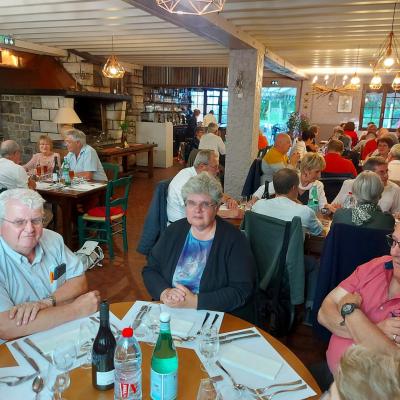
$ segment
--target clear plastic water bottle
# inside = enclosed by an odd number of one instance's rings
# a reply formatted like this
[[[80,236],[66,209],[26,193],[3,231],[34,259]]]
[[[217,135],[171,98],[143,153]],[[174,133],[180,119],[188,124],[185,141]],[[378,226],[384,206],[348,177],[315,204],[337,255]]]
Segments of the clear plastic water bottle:
[[[121,336],[117,343],[114,358],[115,377],[114,392],[114,400],[142,400],[142,368],[141,370],[142,356],[141,349],[139,343],[133,335],[133,328],[123,328]]]
[[[356,204],[355,200],[352,194],[352,192],[349,192],[346,197],[343,203],[343,208],[350,209],[350,208],[354,208]]]

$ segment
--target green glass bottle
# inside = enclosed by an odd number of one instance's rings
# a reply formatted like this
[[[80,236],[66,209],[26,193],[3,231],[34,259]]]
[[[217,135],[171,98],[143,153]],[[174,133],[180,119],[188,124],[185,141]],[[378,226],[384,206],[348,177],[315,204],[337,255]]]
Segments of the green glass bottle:
[[[152,356],[151,365],[150,390],[150,395],[152,400],[173,400],[177,399],[178,368],[178,359],[176,350],[172,338],[170,328],[170,315],[167,313],[160,313],[160,333]]]

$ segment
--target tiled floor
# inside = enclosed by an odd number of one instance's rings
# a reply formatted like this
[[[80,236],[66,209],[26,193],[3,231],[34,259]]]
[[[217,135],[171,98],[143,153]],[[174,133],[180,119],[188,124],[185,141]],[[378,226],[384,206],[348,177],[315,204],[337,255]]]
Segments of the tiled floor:
[[[141,232],[143,223],[152,195],[155,186],[159,180],[166,179],[175,175],[180,168],[178,165],[167,169],[155,169],[154,178],[148,180],[146,173],[135,173],[130,195],[128,217],[128,230],[129,250],[127,254],[122,253],[122,240],[116,239],[116,257],[111,263],[106,256],[104,266],[88,272],[88,277],[90,288],[100,290],[102,297],[107,299],[111,302],[133,301],[139,299],[145,300],[150,298],[142,282],[141,273],[142,268],[145,264],[145,257],[136,252],[136,248]],[[321,361],[325,358],[325,345],[312,336],[311,328],[300,324],[292,334],[282,341],[308,366],[313,363]]]

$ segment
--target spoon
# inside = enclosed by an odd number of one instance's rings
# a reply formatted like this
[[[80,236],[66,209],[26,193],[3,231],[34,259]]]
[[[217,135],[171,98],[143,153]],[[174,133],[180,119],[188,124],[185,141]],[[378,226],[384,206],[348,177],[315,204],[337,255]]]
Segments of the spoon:
[[[43,389],[44,385],[44,383],[43,378],[39,375],[37,375],[33,381],[32,384],[32,389],[36,394],[36,399],[38,396],[39,392]]]

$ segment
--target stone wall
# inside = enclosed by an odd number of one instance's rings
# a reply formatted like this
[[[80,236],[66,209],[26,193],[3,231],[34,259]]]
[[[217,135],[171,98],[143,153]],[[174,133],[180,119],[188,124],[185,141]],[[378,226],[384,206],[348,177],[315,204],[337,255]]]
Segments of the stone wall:
[[[143,69],[136,69],[131,72],[127,73],[124,79],[125,90],[132,96],[132,101],[127,105],[126,116],[126,120],[129,121],[129,130],[128,141],[135,142],[136,136],[136,122],[140,121],[140,113],[144,110],[143,99]]]

